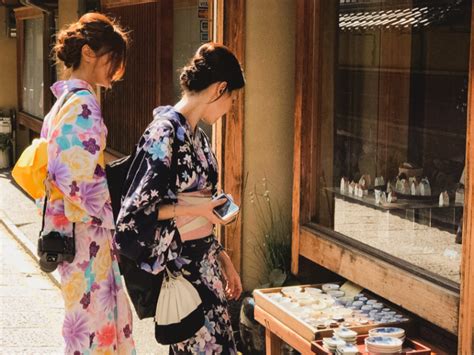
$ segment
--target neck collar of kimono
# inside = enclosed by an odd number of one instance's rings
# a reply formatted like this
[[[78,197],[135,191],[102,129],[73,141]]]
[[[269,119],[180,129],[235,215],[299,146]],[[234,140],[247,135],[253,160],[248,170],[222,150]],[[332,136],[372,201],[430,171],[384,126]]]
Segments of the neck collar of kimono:
[[[69,79],[71,80],[66,80],[58,81],[51,86],[51,90],[56,97],[57,98],[58,98],[66,91],[70,91],[73,89],[86,89],[90,91],[90,92],[94,94],[94,90],[92,86],[87,82],[83,80],[79,79]]]
[[[186,118],[172,106],[160,106],[162,107],[157,107],[153,112],[154,117],[171,118],[178,122],[180,125],[186,132],[190,137],[193,137],[195,132],[193,132],[192,128]],[[197,131],[197,126],[196,129]]]
[[[179,121],[183,128],[184,128],[188,131],[191,136],[194,136],[197,130],[197,125],[196,128],[193,130],[192,128],[185,116],[181,113],[177,111],[176,112],[179,118]]]

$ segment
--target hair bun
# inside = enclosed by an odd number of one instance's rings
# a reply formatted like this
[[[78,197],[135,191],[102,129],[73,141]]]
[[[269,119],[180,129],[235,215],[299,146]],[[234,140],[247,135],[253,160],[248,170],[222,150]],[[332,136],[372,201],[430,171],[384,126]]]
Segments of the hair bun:
[[[72,31],[68,31],[61,36],[58,36],[57,44],[55,48],[56,55],[59,60],[63,61],[65,66],[68,68],[74,68],[79,66],[81,58],[81,50],[86,41],[85,39]]]
[[[237,59],[231,51],[225,46],[214,43],[206,43],[199,48],[196,53],[187,66],[182,69],[180,77],[180,83],[183,90],[191,92],[198,92],[205,89],[214,83],[219,82],[227,82],[227,90],[230,91],[242,88],[245,83],[241,67]]]
[[[82,47],[87,44],[98,57],[109,53],[111,62],[109,74],[113,81],[120,79],[124,73],[129,39],[127,34],[123,28],[112,19],[103,14],[91,12],[84,15],[76,22],[67,26],[58,33],[56,39],[56,43],[52,51],[53,55],[57,61],[62,61],[66,67],[75,70],[80,67],[82,55]]]
[[[209,86],[212,82],[212,72],[211,68],[202,57],[193,59],[191,64],[184,68],[183,69],[180,79],[181,83],[187,90],[199,92]]]

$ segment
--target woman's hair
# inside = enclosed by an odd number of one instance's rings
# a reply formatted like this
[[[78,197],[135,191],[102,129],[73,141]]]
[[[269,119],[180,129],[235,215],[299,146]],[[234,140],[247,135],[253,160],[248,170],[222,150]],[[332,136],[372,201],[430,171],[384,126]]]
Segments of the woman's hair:
[[[78,21],[69,25],[58,33],[53,51],[53,55],[56,61],[62,61],[66,67],[75,70],[80,66],[81,60],[82,46],[87,45],[99,56],[110,54],[111,68],[109,73],[113,80],[119,80],[123,75],[125,71],[126,58],[129,40],[128,35],[121,26],[112,19],[103,14],[97,13],[87,13],[81,17]]]
[[[225,46],[215,43],[206,43],[199,48],[188,64],[181,70],[180,81],[181,88],[185,91],[190,92],[199,92],[207,88],[214,83],[219,82],[227,82],[226,92],[230,92],[241,88],[245,85],[245,81],[241,67],[235,55]]]

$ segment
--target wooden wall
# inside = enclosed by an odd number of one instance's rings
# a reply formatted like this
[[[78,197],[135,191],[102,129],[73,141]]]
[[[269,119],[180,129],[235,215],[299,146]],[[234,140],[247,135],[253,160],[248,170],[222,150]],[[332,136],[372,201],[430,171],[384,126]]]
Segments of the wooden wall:
[[[128,58],[126,72],[122,81],[115,84],[111,90],[103,91],[102,98],[103,115],[109,131],[108,138],[108,146],[110,150],[125,154],[129,154],[148,124],[152,119],[152,110],[159,105],[173,104],[172,91],[172,46],[173,24],[173,9],[172,0],[163,0],[158,2],[149,2],[110,7],[103,3],[104,12],[118,18],[121,24],[130,29],[131,45]]]

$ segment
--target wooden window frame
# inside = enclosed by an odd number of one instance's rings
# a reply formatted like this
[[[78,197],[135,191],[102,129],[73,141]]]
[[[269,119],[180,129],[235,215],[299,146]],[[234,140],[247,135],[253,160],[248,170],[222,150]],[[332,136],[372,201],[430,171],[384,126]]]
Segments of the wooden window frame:
[[[299,270],[299,257],[302,256],[382,296],[427,320],[459,336],[459,349],[462,354],[472,353],[474,302],[474,262],[472,237],[474,225],[474,181],[474,146],[472,142],[474,135],[474,125],[472,118],[474,111],[473,74],[469,78],[469,102],[466,155],[466,198],[464,210],[464,229],[462,265],[460,294],[457,285],[440,281],[436,276],[426,277],[427,273],[410,265],[411,270],[398,259],[365,247],[340,234],[310,222],[317,208],[317,200],[306,196],[316,196],[315,192],[318,186],[315,177],[319,165],[318,156],[318,138],[321,115],[321,103],[324,99],[320,80],[323,69],[322,49],[323,45],[320,28],[321,6],[322,0],[297,0],[296,73],[295,112],[293,206],[292,272],[297,274]],[[471,52],[470,73],[474,73],[474,31],[471,31]],[[474,11],[470,27],[474,29]],[[399,290],[411,290],[404,293]]]
[[[47,14],[36,8],[30,7],[22,7],[14,10],[16,19],[17,29],[17,86],[18,108],[17,120],[19,125],[26,127],[34,132],[40,133],[43,120],[28,113],[23,110],[23,103],[22,99],[23,93],[22,89],[23,85],[23,69],[25,58],[24,42],[25,34],[24,20],[43,18],[43,69],[43,105],[45,113],[49,111],[52,105],[52,94],[49,88],[52,84],[52,73],[51,62],[49,59],[51,34],[50,29],[54,22],[54,14]]]

